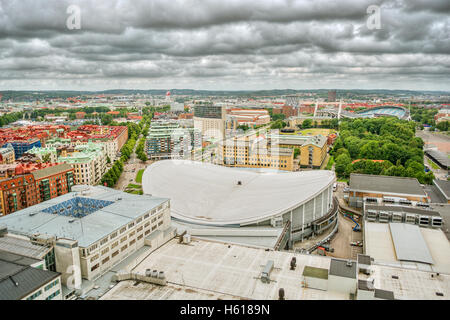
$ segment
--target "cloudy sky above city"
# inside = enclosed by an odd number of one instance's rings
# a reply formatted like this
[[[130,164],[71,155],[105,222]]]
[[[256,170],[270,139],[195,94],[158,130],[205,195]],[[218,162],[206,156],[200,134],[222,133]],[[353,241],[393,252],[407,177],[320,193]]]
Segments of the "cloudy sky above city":
[[[97,90],[121,88],[128,89],[161,89],[180,88],[218,90],[301,89],[383,89],[450,90],[450,0],[256,0],[252,1],[240,0],[111,0],[105,1],[79,0],[0,0],[0,90],[52,90],[56,89]],[[66,10],[71,4],[80,7],[81,28],[70,30],[67,26],[69,15]],[[380,28],[369,28],[367,21],[372,15],[367,13],[367,8],[372,5],[380,6]]]

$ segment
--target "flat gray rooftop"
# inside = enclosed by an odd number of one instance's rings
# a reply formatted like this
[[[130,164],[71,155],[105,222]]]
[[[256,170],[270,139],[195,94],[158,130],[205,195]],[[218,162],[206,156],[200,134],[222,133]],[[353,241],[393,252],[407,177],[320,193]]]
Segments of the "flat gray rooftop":
[[[351,265],[347,265],[347,260],[333,259],[331,259],[330,267],[329,271],[329,275],[356,279],[357,271],[356,265],[356,261],[351,261]]]
[[[450,181],[446,180],[435,179],[433,182],[446,199],[446,200],[450,200]]]
[[[9,231],[30,235],[35,234],[39,234],[55,236],[59,238],[66,238],[78,241],[80,247],[87,247],[125,225],[129,222],[144,214],[168,200],[167,198],[159,198],[147,195],[135,195],[112,189],[101,186],[92,186],[84,192],[72,192],[30,207],[18,211],[14,213],[0,218],[0,224],[6,225]],[[99,200],[112,201],[113,203],[105,207],[83,216],[80,219],[70,215],[55,214],[43,211],[75,197],[84,198],[88,200]]]
[[[40,260],[43,259],[50,249],[50,248],[43,246],[33,244],[28,240],[15,237],[9,235],[5,235],[7,236],[0,237],[0,250],[3,251],[12,253]]]
[[[369,192],[382,193],[396,195],[405,195],[427,197],[425,192],[416,178],[397,177],[389,176],[381,176],[361,174],[351,174],[349,187],[350,191],[361,192]]]
[[[369,210],[385,211],[396,212],[410,213],[415,214],[433,216],[440,216],[439,212],[435,211],[436,210],[428,209],[424,208],[424,209],[416,207],[401,206],[377,205],[372,205],[366,204],[365,209],[366,213]]]
[[[433,260],[426,243],[422,235],[418,226],[414,225],[407,224],[401,223],[389,223],[389,225],[394,245],[396,254],[398,259],[404,261],[420,262],[428,264],[434,264]]]

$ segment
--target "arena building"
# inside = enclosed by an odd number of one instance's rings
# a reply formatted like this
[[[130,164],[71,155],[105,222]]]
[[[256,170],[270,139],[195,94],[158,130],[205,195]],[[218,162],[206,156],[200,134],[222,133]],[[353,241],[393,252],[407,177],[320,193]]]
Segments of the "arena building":
[[[330,171],[281,172],[283,171],[259,172],[249,169],[224,167],[211,164],[181,160],[166,160],[157,162],[148,167],[143,175],[143,189],[145,194],[171,199],[171,211],[172,219],[185,227],[190,226],[191,234],[214,237],[219,235],[228,242],[249,243],[243,238],[256,237],[260,238],[272,234],[274,241],[265,243],[261,246],[276,248],[283,248],[290,245],[294,241],[299,241],[313,234],[320,234],[336,225],[336,206],[333,200],[332,188],[336,176]],[[251,243],[255,244],[254,238]]]

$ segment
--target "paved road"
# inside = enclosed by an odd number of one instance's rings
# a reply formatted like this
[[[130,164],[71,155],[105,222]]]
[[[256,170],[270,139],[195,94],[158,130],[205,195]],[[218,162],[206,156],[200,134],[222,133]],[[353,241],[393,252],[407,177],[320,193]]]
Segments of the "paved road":
[[[137,172],[141,169],[145,168],[153,162],[151,161],[143,162],[137,158],[135,151],[139,142],[137,141],[134,148],[133,152],[130,157],[130,158],[124,165],[124,170],[121,175],[114,189],[123,190],[131,183],[136,184],[135,177],[136,179]],[[138,140],[142,137],[140,136]]]

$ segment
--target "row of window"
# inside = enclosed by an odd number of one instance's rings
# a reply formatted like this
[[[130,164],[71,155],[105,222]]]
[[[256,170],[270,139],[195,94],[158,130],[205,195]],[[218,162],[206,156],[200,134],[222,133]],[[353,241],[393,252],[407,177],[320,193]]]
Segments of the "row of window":
[[[129,242],[129,244],[126,244],[120,248],[120,252],[122,252],[126,250],[129,246],[131,246],[136,243],[136,239],[134,239]],[[147,236],[150,232],[156,230],[157,226],[156,225],[151,228],[151,229],[146,230],[144,234]],[[106,264],[110,259],[109,255],[108,257],[107,255],[101,262],[102,265]],[[111,255],[111,259],[113,259],[119,254],[119,250],[115,250]],[[100,265],[100,263],[98,263],[91,267],[91,272],[97,269]],[[95,256],[91,258],[91,262],[95,261],[99,256],[97,253]],[[144,235],[140,234],[137,238],[137,241],[140,241],[143,237]],[[104,251],[105,255],[110,250],[107,247]],[[161,226],[163,224],[163,220],[158,223],[158,226]],[[115,247],[117,246],[118,242],[116,242],[115,244],[114,242]]]
[[[59,289],[53,293],[46,298],[46,300],[51,300],[60,294],[60,290]]]
[[[132,229],[135,225],[140,223],[144,220],[148,219],[151,215],[153,215],[163,209],[163,205],[161,205],[157,208],[152,210],[151,213],[145,214],[144,217],[141,217],[136,220],[136,222],[129,223],[128,225],[128,229]],[[114,239],[118,234],[117,230],[116,232],[112,233],[110,236],[105,238],[100,241],[100,246],[104,245],[105,244],[110,240]],[[99,244],[94,244],[89,248],[89,252],[91,252],[97,248]],[[125,226],[120,229],[120,234],[122,234],[127,230],[127,226]],[[156,221],[156,217],[152,219],[152,223]],[[161,213],[158,217],[159,218],[163,217]],[[138,232],[142,230],[143,229],[138,228]],[[130,236],[134,235],[133,231]]]
[[[45,286],[44,290],[47,291],[54,287],[55,286],[59,284],[59,279],[56,279],[56,280],[46,286]]]

